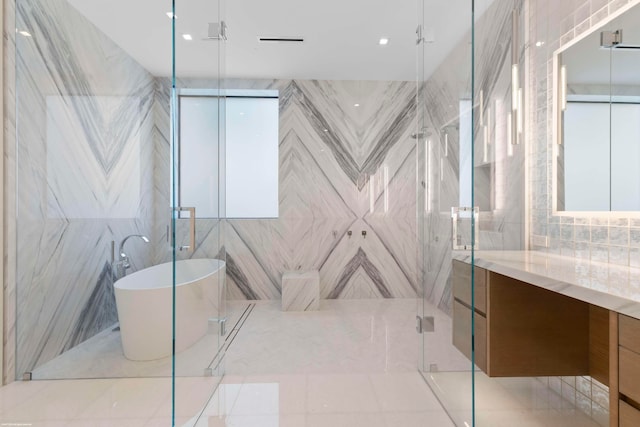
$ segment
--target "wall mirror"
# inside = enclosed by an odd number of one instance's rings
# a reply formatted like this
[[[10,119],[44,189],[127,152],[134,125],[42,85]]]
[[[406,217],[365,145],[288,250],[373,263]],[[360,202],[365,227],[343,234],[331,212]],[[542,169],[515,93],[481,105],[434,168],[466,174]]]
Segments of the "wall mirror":
[[[554,158],[554,211],[586,212],[605,211],[640,211],[640,4],[617,13],[607,22],[557,52],[554,57],[555,73],[555,139],[558,154]]]

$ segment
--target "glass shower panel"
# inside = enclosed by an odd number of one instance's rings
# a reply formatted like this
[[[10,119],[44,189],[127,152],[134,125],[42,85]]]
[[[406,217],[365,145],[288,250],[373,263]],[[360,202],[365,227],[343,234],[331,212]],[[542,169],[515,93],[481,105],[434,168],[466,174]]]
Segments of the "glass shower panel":
[[[125,15],[114,3],[97,0],[16,0],[16,75],[15,218],[17,239],[9,252],[15,254],[16,300],[16,378],[37,379],[156,377],[169,394],[173,382],[177,397],[173,408],[176,419],[192,417],[203,407],[223,373],[221,358],[225,332],[225,253],[222,241],[224,202],[224,94],[222,87],[224,64],[224,30],[221,1],[179,1],[172,7],[156,1],[153,7],[130,7]],[[191,97],[191,90],[205,91],[210,109],[200,110],[192,105],[180,110],[180,96]],[[200,155],[180,159],[181,137]],[[180,192],[181,179],[189,181],[196,167],[207,173],[199,174]],[[205,126],[199,128],[188,120],[205,115]],[[189,117],[182,125],[179,114]],[[194,396],[194,382],[201,393]]]
[[[482,0],[474,2],[476,7],[473,42],[474,56],[473,70],[474,80],[473,160],[472,164],[474,204],[479,210],[475,231],[475,251],[473,251],[475,308],[475,358],[477,367],[474,371],[474,389],[475,395],[474,426],[491,426],[496,424],[495,411],[503,409],[506,419],[519,420],[517,411],[505,411],[506,407],[520,409],[520,416],[529,419],[532,410],[530,396],[535,394],[541,385],[535,377],[504,377],[497,368],[500,352],[497,328],[500,323],[500,306],[496,276],[483,267],[482,259],[485,254],[506,251],[521,251],[525,249],[526,185],[526,136],[525,121],[527,117],[525,97],[529,86],[527,64],[525,60],[525,46],[529,46],[526,20],[528,3],[522,0]],[[525,372],[514,370],[508,374],[521,375]]]
[[[418,267],[419,283],[416,302],[417,302],[416,310],[417,330],[419,334],[422,329],[422,321],[425,312],[424,307],[424,267],[427,261],[425,245],[427,228],[425,222],[425,215],[427,199],[426,189],[426,162],[424,161],[426,154],[425,144],[420,142],[420,130],[426,127],[426,115],[423,110],[425,106],[424,101],[425,62],[424,55],[424,45],[421,34],[423,26],[424,9],[425,5],[423,0],[417,0],[418,27],[416,31],[416,101],[417,111],[416,116],[415,131],[412,135],[416,142],[416,184],[416,214],[417,232],[416,259]],[[419,341],[418,362],[418,371],[425,371],[424,364],[425,357],[422,336]]]
[[[525,234],[525,92],[526,88],[523,52],[525,2],[518,0],[475,0],[463,14],[456,7],[450,17],[434,2],[422,1],[423,26],[418,48],[419,112],[417,137],[419,205],[418,213],[420,249],[419,259],[423,295],[419,315],[422,328],[422,349],[421,372],[457,426],[495,425],[491,411],[503,409],[497,397],[506,395],[521,384],[489,377],[488,340],[488,272],[475,263],[485,250],[520,250],[524,248]],[[448,28],[438,27],[440,21],[447,22]],[[456,27],[459,35],[446,34]],[[439,52],[446,52],[437,62]]]
[[[173,38],[172,72],[170,78],[160,79],[159,89],[166,104],[171,126],[167,130],[168,150],[163,158],[168,168],[166,178],[166,226],[168,244],[164,255],[173,267],[173,306],[171,310],[173,317],[173,400],[172,411],[173,425],[182,425],[186,420],[199,425],[209,425],[207,404],[224,374],[223,360],[226,331],[226,260],[223,242],[225,207],[225,114],[224,65],[226,30],[224,19],[224,2],[220,0],[174,1],[171,19]]]
[[[157,331],[141,331],[138,326],[148,320],[149,311],[170,311],[170,293],[164,305],[152,306],[146,296],[121,299],[124,293],[136,293],[145,286],[137,272],[155,266],[157,252],[167,249],[157,229],[154,200],[158,174],[154,168],[157,140],[153,128],[167,126],[152,113],[158,105],[154,87],[159,74],[170,73],[170,67],[154,67],[155,56],[141,54],[145,51],[170,54],[170,47],[159,38],[140,38],[144,34],[155,34],[157,22],[164,24],[169,41],[170,27],[163,7],[150,13],[134,10],[123,16],[119,8],[97,0],[16,0],[16,74],[16,117],[15,174],[16,178],[15,219],[16,238],[8,251],[15,255],[17,308],[16,313],[16,379],[45,379],[140,377],[171,377],[170,328],[164,331],[165,352],[153,362],[140,362],[130,345],[141,335],[155,335]]]
[[[417,128],[415,133],[418,171],[418,258],[421,294],[418,309],[418,323],[421,334],[419,370],[456,425],[473,425],[473,387],[471,339],[473,330],[472,316],[474,301],[466,296],[471,294],[471,252],[474,240],[472,232],[475,219],[473,198],[472,81],[471,33],[472,11],[468,2],[443,3],[431,0],[419,1],[419,9],[422,22],[418,30],[418,107]],[[457,287],[453,287],[452,270],[459,276]]]

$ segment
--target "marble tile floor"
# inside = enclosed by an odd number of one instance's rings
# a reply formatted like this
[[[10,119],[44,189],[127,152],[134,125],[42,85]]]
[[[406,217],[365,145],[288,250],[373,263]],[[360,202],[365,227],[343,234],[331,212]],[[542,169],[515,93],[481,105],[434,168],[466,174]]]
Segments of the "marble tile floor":
[[[62,426],[85,427],[140,427],[171,426],[171,378],[128,378],[115,379],[49,380],[25,382],[15,382],[0,389],[0,426],[58,427]],[[202,409],[211,396],[211,392],[217,385],[219,378],[209,377],[177,378],[176,383],[176,390],[179,397],[176,403],[176,425],[183,425]]]
[[[226,369],[227,381],[238,375],[248,375],[243,383],[260,384],[273,373],[278,378],[297,383],[300,396],[312,394],[303,390],[301,383],[319,375],[331,377],[336,381],[355,381],[354,377],[384,377],[399,384],[416,373],[416,361],[422,357],[427,368],[435,367],[439,372],[424,374],[431,387],[418,392],[417,387],[400,386],[392,388],[396,399],[410,401],[419,393],[424,400],[424,409],[435,396],[441,401],[459,426],[471,425],[471,376],[469,360],[451,345],[452,327],[451,318],[434,307],[425,304],[424,315],[434,317],[435,331],[419,335],[415,333],[416,300],[323,300],[319,311],[303,313],[282,313],[277,302],[258,302],[227,354]],[[477,412],[476,425],[484,427],[522,425],[554,427],[601,426],[580,411],[570,402],[535,378],[490,379],[481,372],[476,372]],[[231,410],[222,417],[229,424],[209,420],[210,426],[315,425],[316,414],[310,410],[302,414],[285,414],[277,424],[273,415],[263,414],[252,424],[252,418],[240,417]],[[433,411],[427,414],[416,411],[410,416],[422,420],[422,426],[452,425],[439,419]],[[374,425],[388,425],[371,421],[370,413],[364,412],[359,419],[352,413],[345,417],[355,417],[350,425]],[[398,427],[415,425],[405,418],[405,423],[388,424]],[[210,406],[204,411],[216,415],[220,409],[214,405],[213,411]],[[370,388],[362,386],[358,393],[366,394]],[[295,419],[299,423],[289,424],[288,419]],[[376,420],[386,418],[379,415]]]
[[[37,380],[64,379],[119,378],[148,377],[170,377],[172,368],[172,362],[171,357],[142,362],[129,360],[124,357],[119,330],[109,328],[52,360],[38,367],[32,371],[32,379]],[[181,376],[201,376],[216,354],[220,344],[218,334],[207,335],[191,347],[180,353],[176,360],[176,371]],[[250,304],[245,301],[234,301],[227,304],[227,327],[229,331],[234,326],[244,311]]]
[[[454,426],[420,375],[415,372],[365,374],[358,373],[226,376],[197,422],[186,425],[198,427],[402,427],[450,427]]]
[[[541,381],[535,378],[490,378],[478,370],[475,374],[475,406],[477,427],[511,427],[515,425],[525,427],[595,427],[608,426],[608,413],[597,414],[592,418],[583,413],[575,404],[564,398]],[[472,389],[470,372],[441,372],[437,373],[425,373],[424,377],[457,426],[471,426],[471,397]]]
[[[226,354],[226,375],[317,374],[415,372],[419,353],[419,336],[415,330],[415,316],[417,304],[415,299],[321,300],[319,311],[301,312],[281,312],[279,301],[258,301]]]
[[[415,333],[416,299],[401,300],[347,300],[322,301],[319,312],[283,313],[277,301],[256,302],[226,353],[226,375],[216,390],[216,377],[179,378],[177,382],[176,425],[187,427],[254,427],[338,427],[343,426],[392,427],[449,427],[454,425],[439,403],[443,402],[458,426],[470,425],[470,372],[443,372],[444,368],[454,370],[470,363],[464,359],[459,359],[451,348],[449,318],[436,312],[436,332],[424,335],[424,349],[420,349],[420,335]],[[169,378],[128,378],[120,379],[17,382],[0,389],[0,425],[69,426],[170,426],[171,392]],[[599,426],[566,400],[536,379],[490,379],[477,374],[477,425],[491,427],[520,425],[554,427]],[[426,383],[416,369],[416,362],[424,350],[426,365],[436,363],[441,372],[425,374]]]

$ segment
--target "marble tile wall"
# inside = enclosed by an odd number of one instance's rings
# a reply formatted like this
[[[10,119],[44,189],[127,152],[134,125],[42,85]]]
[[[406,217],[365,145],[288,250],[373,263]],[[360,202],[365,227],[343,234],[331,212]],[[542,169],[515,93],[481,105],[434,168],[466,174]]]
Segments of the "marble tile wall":
[[[7,65],[16,64],[16,74],[9,72],[5,93],[8,116],[5,128],[5,157],[8,162],[6,184],[9,190],[17,183],[17,192],[7,191],[7,255],[6,302],[17,305],[7,312],[7,359],[5,379],[9,380],[56,356],[115,323],[117,319],[112,284],[111,243],[133,233],[150,234],[152,221],[153,171],[153,146],[152,142],[154,81],[151,75],[63,0],[5,2],[8,10],[16,6],[15,23],[6,24],[5,42]],[[131,240],[127,249],[135,269],[150,265],[152,248]],[[12,28],[28,31],[29,37],[13,33]],[[10,354],[14,338],[17,343],[15,355]],[[16,63],[12,56],[14,42],[17,53]],[[10,22],[11,12],[4,11]]]
[[[230,219],[220,226],[216,220],[197,220],[198,247],[194,256],[216,256],[222,241],[226,250],[228,295],[230,299],[279,299],[281,294],[281,275],[288,270],[319,270],[321,298],[404,298],[416,296],[415,230],[415,142],[411,137],[415,112],[415,84],[408,82],[321,81],[284,80],[271,81],[229,81],[225,85],[230,89],[278,89],[280,96],[279,219]],[[158,92],[155,112],[167,116],[168,80],[158,79]],[[157,126],[156,149],[158,159],[168,157],[168,128]],[[203,80],[178,80],[178,88],[209,88],[213,83]],[[156,184],[156,202],[164,206],[169,195],[162,184]],[[158,221],[155,232],[158,237],[166,233],[166,222]],[[163,182],[168,174],[167,170],[157,170],[156,177]],[[157,251],[156,263],[166,258],[167,251]]]
[[[4,184],[5,188],[3,192],[4,202],[4,219],[3,223],[4,233],[4,276],[3,280],[4,304],[3,356],[2,385],[15,380],[16,330],[16,254],[15,250],[16,234],[16,192],[6,190],[16,188],[16,139],[15,135],[16,131],[16,89],[15,81],[16,76],[15,38],[16,33],[7,29],[15,29],[15,1],[5,1],[3,14],[4,22],[3,47],[3,64],[4,82],[3,87],[4,121],[3,131],[4,145]]]
[[[8,3],[7,28],[26,28],[33,36],[21,38],[11,31],[5,33],[7,65],[5,140],[19,143],[6,145],[6,183],[19,182],[18,192],[7,191],[7,275],[6,280],[5,381],[9,381],[114,323],[116,314],[111,291],[110,243],[134,232],[152,236],[152,249],[132,240],[130,250],[135,269],[168,260],[171,253],[166,230],[169,219],[169,106],[166,80],[151,76],[63,1],[20,0]],[[194,257],[219,256],[223,242],[228,253],[229,297],[243,299],[279,299],[281,274],[286,270],[319,269],[322,298],[382,298],[416,296],[415,251],[415,184],[414,141],[410,137],[414,117],[413,84],[406,82],[368,82],[274,81],[270,82],[236,82],[236,87],[278,88],[281,92],[280,218],[276,220],[232,220],[224,224],[214,219],[198,219],[198,244]],[[54,155],[69,166],[62,170],[52,168]],[[12,115],[17,90],[19,127]],[[18,79],[12,68],[17,43]],[[205,82],[190,81],[185,86],[206,87]],[[91,207],[77,205],[89,197]],[[67,140],[75,149],[62,151]]]
[[[320,269],[323,298],[414,297],[418,286],[413,245],[415,233],[415,142],[411,138],[412,84],[399,82],[343,82],[273,81],[236,84],[281,90],[280,220],[232,220],[222,226],[217,220],[200,220],[198,255],[216,256],[223,241],[228,254],[229,294],[232,298],[269,299],[279,296],[281,272],[293,269]],[[17,336],[29,361],[17,368],[18,373],[81,339],[88,332],[82,322],[90,301],[106,308],[105,315],[88,322],[95,325],[110,319],[103,289],[109,242],[134,231],[151,234],[156,242],[165,242],[167,215],[159,213],[164,205],[162,182],[168,182],[168,171],[156,166],[168,163],[167,102],[162,102],[166,87],[161,79],[154,79],[60,1],[41,2],[18,0],[18,23],[13,22],[14,1],[5,4],[5,28],[24,25],[34,28],[33,40],[19,40],[18,68],[36,59],[42,66],[32,68],[15,82],[15,32],[5,31],[5,141],[15,141],[15,86],[19,88],[21,106],[16,115],[43,123],[46,116],[46,93],[64,98],[95,95],[120,97],[130,105],[132,96],[143,111],[141,122],[130,126],[129,136],[139,127],[140,157],[153,159],[154,172],[141,168],[140,202],[133,218],[71,219],[72,215],[52,219],[48,214],[52,199],[43,186],[46,176],[46,126],[20,127],[19,140],[30,144],[5,145],[7,189],[20,182],[19,193],[5,195],[6,207],[18,206],[18,214],[7,208],[7,227],[4,343],[11,344],[16,338],[16,317],[23,328],[37,321],[36,336],[44,337],[48,322],[68,324],[66,337],[29,346]],[[633,218],[575,218],[554,216],[550,210],[551,132],[550,61],[554,50],[616,10],[638,1],[594,0],[589,2],[530,0],[529,40],[546,39],[543,49],[526,49],[531,87],[527,95],[530,121],[528,136],[531,240],[533,248],[640,267],[640,222]],[[444,129],[459,113],[459,100],[469,97],[468,76],[454,71],[467,69],[468,51],[463,41],[425,85],[429,126],[435,133],[428,150],[435,165],[444,160],[443,172],[429,168],[433,181],[443,175],[427,215],[427,298],[447,310],[450,303],[449,275],[451,226],[449,208],[456,205],[458,189],[455,132]],[[523,248],[523,146],[517,146],[511,156],[498,152],[498,142],[493,147],[489,169],[495,177],[489,212],[480,215],[480,248]],[[480,89],[487,98],[507,106],[510,47],[497,41],[511,30],[510,16],[513,0],[504,0],[478,24]],[[50,312],[35,310],[35,319],[15,311],[16,281],[18,299],[29,297],[30,304],[62,300],[65,293],[75,302]],[[89,152],[101,166],[102,185],[122,185],[122,180],[104,181],[117,150],[98,138]],[[99,109],[99,98],[85,102],[69,102],[68,113],[81,122],[88,109]],[[64,51],[38,50],[38,29],[49,37],[63,37]],[[154,251],[142,252],[135,262],[142,266],[165,259],[169,254],[160,244]],[[13,376],[17,359],[10,344],[5,346],[5,379]],[[107,68],[91,49],[97,43],[109,52]],[[86,38],[64,37],[70,27],[86,29]],[[61,267],[72,262],[74,272],[89,280],[66,277]],[[98,123],[83,122],[88,135],[100,133]],[[55,16],[64,16],[68,27],[54,26]],[[493,131],[497,141],[503,123],[495,122]],[[95,253],[87,263],[76,262],[89,252]],[[80,248],[67,244],[78,238],[86,244]],[[111,72],[105,80],[99,71],[108,68]],[[541,235],[548,244],[535,245]],[[129,139],[122,136],[120,143],[127,147]],[[373,187],[374,210],[369,207]],[[21,271],[38,272],[21,277]],[[384,192],[385,174],[390,185]],[[20,268],[32,262],[34,269]],[[204,83],[189,82],[195,88]]]

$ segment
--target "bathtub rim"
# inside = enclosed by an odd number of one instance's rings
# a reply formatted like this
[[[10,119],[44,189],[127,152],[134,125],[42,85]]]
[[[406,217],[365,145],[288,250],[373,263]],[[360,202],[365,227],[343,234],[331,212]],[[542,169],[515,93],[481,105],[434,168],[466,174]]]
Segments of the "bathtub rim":
[[[173,283],[159,285],[155,284],[150,287],[144,287],[122,286],[122,282],[127,283],[131,282],[135,284],[137,282],[131,278],[136,276],[136,274],[144,272],[149,273],[148,270],[155,269],[166,268],[168,265],[170,274],[173,274],[173,261],[163,263],[154,265],[134,272],[117,280],[113,284],[114,290],[121,291],[150,291],[164,289],[169,289],[173,287]],[[198,258],[196,259],[179,260],[175,262],[176,264],[203,261],[215,262],[216,267],[205,274],[200,275],[187,281],[177,282],[176,287],[185,286],[199,281],[211,275],[215,274],[226,267],[226,262],[216,258]]]

